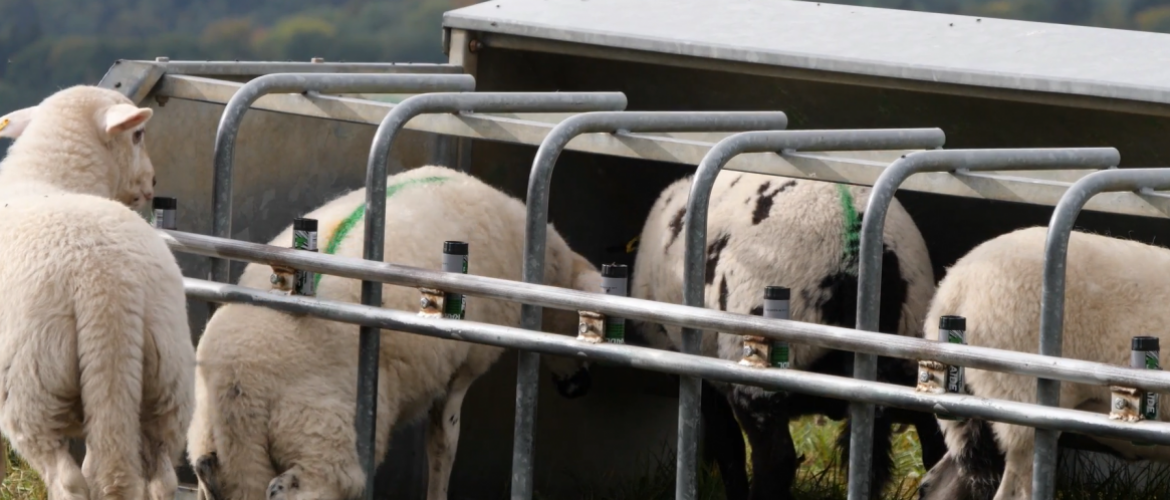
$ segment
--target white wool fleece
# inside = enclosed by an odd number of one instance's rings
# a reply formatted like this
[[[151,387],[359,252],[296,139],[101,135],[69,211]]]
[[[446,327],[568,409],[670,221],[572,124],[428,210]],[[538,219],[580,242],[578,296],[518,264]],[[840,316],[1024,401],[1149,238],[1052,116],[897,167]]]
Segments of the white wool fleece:
[[[237,303],[220,308],[212,317],[198,347],[196,415],[188,436],[188,454],[199,476],[202,493],[207,500],[339,500],[359,495],[366,481],[355,452],[355,412],[359,327]],[[523,203],[466,174],[443,167],[423,166],[388,178],[384,261],[438,270],[444,241],[457,240],[469,243],[469,274],[521,281],[525,209]],[[472,382],[489,369],[502,352],[500,348],[384,330],[381,339],[375,458],[381,463],[393,425],[429,416],[427,453],[430,466],[428,500],[444,499],[458,439],[461,400]],[[356,258],[362,257],[364,188],[346,194],[304,216],[319,221],[319,251]],[[597,293],[601,277],[593,265],[572,251],[550,224],[546,257],[545,284]],[[520,304],[469,296],[466,311],[468,321],[519,326]],[[360,303],[360,280],[324,275],[316,292],[321,299]],[[419,310],[420,292],[414,288],[386,285],[383,290],[383,307],[414,312]],[[576,334],[576,313],[544,309],[543,330],[569,335]],[[269,290],[271,267],[250,263],[240,279],[240,285]],[[271,245],[289,246],[293,240],[291,226],[271,241]],[[349,234],[335,244],[346,227]],[[544,356],[551,363],[559,358]]]
[[[114,91],[82,86],[59,91],[35,107],[0,117],[0,135],[17,138],[0,167],[0,284],[0,367],[0,430],[45,481],[51,500],[173,499],[177,484],[173,463],[181,457],[186,429],[193,410],[194,351],[188,327],[182,277],[172,253],[143,218],[115,199],[150,198],[135,179],[154,178],[140,132],[152,114]],[[85,437],[86,457],[80,469],[69,453],[66,438]]]
[[[1170,279],[1170,250],[1137,242],[1074,231],[1068,245],[1062,357],[1128,366],[1132,336],[1145,335],[1161,338],[1160,366],[1170,366],[1166,329],[1170,322]],[[1046,227],[1032,227],[1011,232],[980,244],[950,267],[932,302],[925,324],[925,339],[937,340],[941,315],[956,315],[966,317],[966,341],[970,345],[1033,353],[1038,352]],[[1006,454],[1006,467],[996,500],[1031,498],[1034,431],[1030,428],[994,422],[990,423],[998,448]],[[965,377],[969,393],[979,397],[1035,403],[1035,377],[966,368]],[[1107,414],[1111,399],[1109,387],[1061,382],[1060,406]],[[1130,459],[1170,460],[1170,446],[1137,447],[1125,440],[1093,438]],[[957,422],[940,419],[951,455],[959,453],[968,446],[966,433],[955,431]],[[1160,420],[1170,422],[1170,411],[1161,408]],[[1164,403],[1170,394],[1159,395]]]

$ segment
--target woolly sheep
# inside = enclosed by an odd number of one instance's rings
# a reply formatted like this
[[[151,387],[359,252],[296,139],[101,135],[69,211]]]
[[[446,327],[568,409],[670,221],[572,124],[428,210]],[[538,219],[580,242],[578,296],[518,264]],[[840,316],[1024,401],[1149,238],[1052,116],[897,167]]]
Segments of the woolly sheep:
[[[116,92],[88,85],[64,89],[37,105],[0,117],[0,136],[16,139],[0,166],[0,242],[0,342],[0,430],[44,480],[51,500],[173,498],[177,485],[173,463],[180,459],[193,405],[194,350],[188,328],[182,276],[171,252],[146,221],[116,199],[139,207],[152,198],[153,168],[145,148],[144,127],[153,114]],[[85,437],[86,455],[80,469],[68,451],[67,438]]]
[[[359,327],[235,303],[219,309],[211,319],[197,350],[197,410],[188,438],[188,453],[200,480],[200,493],[210,500],[321,500],[351,498],[361,493],[366,479],[356,457],[354,425]],[[469,274],[521,281],[525,209],[523,203],[466,174],[442,167],[426,166],[388,177],[385,261],[439,270],[442,245],[446,239],[469,242]],[[429,463],[428,500],[444,500],[457,445],[462,401],[472,382],[488,370],[504,350],[500,348],[384,330],[382,335],[375,453],[379,464],[386,451],[392,425],[429,416],[427,451]],[[322,252],[352,257],[362,256],[361,220],[365,189],[345,194],[304,216],[319,220]],[[601,277],[593,265],[572,251],[550,224],[548,238],[545,284],[588,291],[599,291]],[[520,304],[472,297],[466,307],[468,321],[518,326]],[[356,303],[360,300],[360,281],[324,275],[317,290],[318,298]],[[386,285],[383,294],[383,307],[411,311],[419,310],[419,289]],[[576,313],[545,308],[543,330],[564,334],[576,334]],[[240,278],[241,286],[269,289],[270,267],[251,263]],[[555,372],[566,376],[578,367],[575,360],[545,356]],[[270,243],[287,247],[292,239],[291,225]]]
[[[1170,284],[1164,278],[1170,271],[1170,250],[1132,241],[1073,231],[1068,247],[1063,348],[1063,357],[1128,366],[1131,336],[1152,335],[1165,339],[1164,326],[1170,323],[1170,310],[1164,305],[1170,296]],[[939,318],[946,314],[966,317],[966,340],[971,345],[1025,352],[1038,352],[1043,260],[1047,227],[1032,227],[1011,232],[980,244],[955,263],[941,282],[926,319],[925,337],[937,340]],[[929,471],[919,489],[923,499],[969,500],[1010,500],[1031,498],[1033,447],[1032,428],[972,419],[961,422],[940,420],[948,447],[945,457]],[[966,391],[979,397],[1035,403],[1035,377],[967,368],[965,372]],[[1062,382],[1060,398],[1062,407],[1108,414],[1111,399],[1109,387]],[[1170,461],[1170,446],[1134,446],[1130,441],[1088,437],[1130,460],[1147,459]],[[1161,349],[1161,366],[1170,365],[1170,350]],[[1170,412],[1162,411],[1159,419],[1170,420]]]
[[[724,171],[717,178],[709,206],[705,294],[705,307],[745,314],[762,314],[763,288],[772,285],[791,288],[791,319],[847,327],[855,327],[859,230],[869,188]],[[794,394],[775,393],[749,386],[704,383],[701,406],[707,426],[707,444],[720,468],[729,500],[749,497],[739,423],[751,444],[754,476],[749,498],[790,498],[790,489],[798,463],[787,423],[790,418],[819,413],[839,420],[847,417],[847,402]],[[890,208],[885,227],[880,332],[918,337],[934,285],[932,268],[923,239],[905,210],[895,200]],[[666,187],[653,206],[642,231],[634,268],[631,293],[635,297],[673,303],[683,302],[684,217],[692,179],[688,176]],[[922,439],[927,467],[943,454],[942,436],[932,415],[879,407],[875,438],[875,488],[881,487],[888,476],[890,422],[914,423]],[[793,368],[843,376],[852,376],[853,354],[808,345],[792,344]],[[738,361],[743,353],[743,336],[728,334],[704,335],[701,346],[702,355]],[[642,343],[678,351],[682,339],[679,327],[634,322]],[[879,358],[879,379],[904,385],[915,385],[915,367],[911,361]],[[847,452],[848,429],[838,439]]]

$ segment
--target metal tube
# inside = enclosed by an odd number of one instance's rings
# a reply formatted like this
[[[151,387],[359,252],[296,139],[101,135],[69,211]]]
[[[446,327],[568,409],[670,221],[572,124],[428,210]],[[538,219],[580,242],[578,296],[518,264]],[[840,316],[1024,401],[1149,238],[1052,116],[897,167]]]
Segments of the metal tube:
[[[399,286],[434,288],[478,297],[518,302],[566,310],[586,310],[643,321],[796,342],[832,349],[908,359],[926,359],[978,369],[1057,379],[1077,383],[1105,386],[1115,385],[1170,393],[1170,371],[1135,370],[1121,366],[973,346],[953,344],[817,324],[775,319],[764,321],[759,317],[626,297],[599,295],[568,289],[472,275],[450,276],[446,273],[396,264],[291,250],[287,248],[213,237],[185,232],[156,230],[173,251],[270,264],[282,264],[319,273],[355,279],[368,279]]]
[[[783,129],[787,124],[787,116],[781,112],[597,112],[578,115],[566,119],[553,128],[542,142],[536,154],[528,186],[523,278],[526,283],[543,283],[548,201],[552,174],[557,158],[570,141],[581,134],[608,132],[705,132]],[[519,355],[511,500],[530,500],[532,495],[532,456],[538,382],[539,354],[522,351]],[[680,400],[676,500],[693,500],[696,493],[695,473],[696,435],[699,412],[700,380],[684,376],[680,381]],[[521,315],[521,328],[539,330],[541,326],[541,306],[523,304]],[[698,347],[697,332],[684,330],[683,351],[694,354]]]
[[[1007,149],[931,151],[911,153],[894,162],[880,175],[872,188],[862,222],[859,255],[857,315],[857,330],[878,332],[879,320],[884,222],[890,205],[899,186],[911,175],[922,172],[941,172],[957,170],[980,171],[1070,169],[1098,169],[1116,165],[1120,159],[1120,153],[1114,148],[1058,148],[1054,149]],[[873,446],[874,407],[868,404],[855,403],[850,405],[849,500],[869,499]],[[854,377],[860,380],[876,379],[877,361],[873,354],[856,353],[854,360]]]
[[[311,91],[330,93],[349,92],[354,93],[373,92],[420,92],[440,90],[468,90],[474,88],[474,78],[469,75],[426,75],[277,73],[266,75],[253,79],[239,89],[227,103],[217,129],[214,155],[212,235],[231,239],[232,193],[232,178],[235,141],[245,113],[256,100],[265,95],[275,93],[297,93]],[[221,282],[229,282],[229,263],[219,259],[212,259],[211,266],[212,279]]]
[[[747,132],[727,137],[713,146],[700,163],[693,180],[687,204],[684,225],[685,242],[683,287],[685,305],[704,308],[703,293],[706,266],[704,258],[707,241],[707,216],[712,188],[723,167],[734,157],[744,153],[777,152],[788,149],[797,150],[854,150],[932,148],[942,146],[946,135],[939,129],[877,129],[873,130],[823,130],[801,131]],[[698,329],[683,328],[683,352],[697,353],[700,339]],[[692,427],[700,417],[696,406],[692,413],[685,416]],[[680,412],[680,451],[682,446],[684,417]]]
[[[460,320],[425,318],[411,312],[296,296],[277,295],[254,289],[189,278],[183,278],[188,297],[202,300],[248,304],[377,328],[513,349],[527,350],[612,364],[625,367],[761,387],[775,391],[788,391],[836,399],[852,400],[926,412],[941,407],[965,417],[1121,439],[1137,439],[1170,446],[1170,423],[1149,421],[1130,423],[1109,419],[1108,415],[1064,408],[1044,408],[1034,404],[982,398],[967,395],[919,393],[908,387],[794,370],[763,370],[742,366],[732,361],[621,344],[579,342],[572,336],[532,332],[525,329]],[[763,322],[780,321],[757,317]]]
[[[391,63],[307,62],[238,61],[167,61],[159,64],[165,68],[166,74],[223,77],[253,76],[280,73],[331,73],[335,74],[352,73],[412,74],[464,74],[462,66],[447,64],[417,63]],[[156,61],[142,61],[154,64]]]
[[[1050,221],[1046,239],[1041,309],[1039,354],[1060,357],[1062,353],[1064,309],[1068,244],[1076,218],[1088,200],[1099,193],[1147,190],[1170,190],[1170,168],[1137,168],[1131,169],[1114,169],[1091,173],[1073,184],[1057,204]],[[1032,498],[1039,500],[1050,500],[1054,498],[1058,431],[1037,429],[1035,433],[1033,463]],[[1046,406],[1060,406],[1060,381],[1041,378],[1037,380],[1037,403]]]
[[[425,113],[490,112],[556,112],[604,109],[623,109],[627,103],[623,93],[611,92],[607,93],[439,93],[418,95],[403,100],[385,116],[376,131],[369,153],[366,176],[363,257],[367,260],[378,262],[383,261],[385,226],[386,186],[390,151],[397,134],[412,118]],[[373,488],[376,412],[380,334],[377,328],[362,327],[359,356],[357,416],[358,454],[367,476],[367,500],[371,498]],[[361,304],[381,305],[382,283],[364,278],[361,288]]]

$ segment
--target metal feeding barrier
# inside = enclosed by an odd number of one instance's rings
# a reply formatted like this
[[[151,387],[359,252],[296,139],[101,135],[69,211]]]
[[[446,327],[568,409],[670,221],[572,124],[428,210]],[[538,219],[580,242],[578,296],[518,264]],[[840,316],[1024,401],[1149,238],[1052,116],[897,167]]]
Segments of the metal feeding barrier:
[[[511,499],[530,500],[533,493],[533,457],[540,353],[680,375],[676,499],[696,498],[697,438],[701,378],[851,401],[852,421],[849,500],[869,499],[874,404],[1036,427],[1035,499],[1052,499],[1053,468],[1056,432],[1073,432],[1170,445],[1170,423],[1125,420],[1080,410],[1053,408],[1060,381],[1170,392],[1170,373],[1060,358],[1064,255],[1074,216],[1099,192],[1170,188],[1167,169],[1111,170],[1089,174],[1063,193],[1051,223],[1045,274],[1041,354],[1032,354],[877,333],[881,237],[885,214],[896,190],[914,174],[977,178],[975,171],[1100,169],[1117,166],[1119,154],[1114,148],[939,150],[912,152],[887,165],[874,181],[861,231],[857,326],[853,329],[706,309],[702,297],[708,204],[715,178],[740,155],[756,155],[736,169],[783,176],[803,152],[940,148],[945,140],[941,129],[785,130],[789,120],[783,112],[626,112],[626,95],[616,92],[460,92],[475,88],[472,76],[451,74],[447,65],[435,65],[433,74],[393,74],[395,65],[337,65],[337,72],[305,70],[296,63],[272,66],[164,61],[164,72],[174,67],[176,76],[161,78],[156,87],[176,95],[197,88],[231,92],[215,139],[212,236],[174,230],[176,199],[157,198],[152,220],[172,250],[213,258],[212,281],[185,278],[189,297],[214,303],[244,303],[361,325],[356,423],[358,459],[366,474],[365,499],[372,499],[380,329],[519,349]],[[378,124],[366,167],[363,260],[230,239],[233,145],[245,112],[265,94],[308,93],[419,93],[393,106],[350,99],[362,120]],[[558,158],[574,142],[578,150],[697,164],[685,218],[684,304],[673,304],[542,285],[551,177]],[[523,282],[383,263],[386,178],[393,139],[409,125],[450,135],[539,145],[528,181]],[[948,393],[937,394],[875,381],[877,355],[1039,377],[1039,400],[1033,404]],[[794,370],[759,368],[699,355],[700,332],[723,332],[855,352],[856,379]],[[683,347],[680,353],[588,341],[540,332],[543,306],[683,327]],[[382,283],[522,303],[519,328],[432,317],[380,308]],[[278,295],[228,284],[228,260],[253,262],[362,280],[361,305],[295,295]],[[297,96],[285,96],[264,108],[284,106],[296,113],[326,117],[339,98],[318,96],[316,111]],[[574,112],[553,124],[496,118],[485,113]],[[667,139],[640,133],[737,132],[713,143]],[[242,85],[188,75],[241,76],[274,68],[299,72],[262,76]],[[618,148],[623,141],[640,145],[670,144],[673,148]],[[429,68],[412,68],[402,73],[420,73]],[[493,127],[472,127],[468,123],[490,123]]]

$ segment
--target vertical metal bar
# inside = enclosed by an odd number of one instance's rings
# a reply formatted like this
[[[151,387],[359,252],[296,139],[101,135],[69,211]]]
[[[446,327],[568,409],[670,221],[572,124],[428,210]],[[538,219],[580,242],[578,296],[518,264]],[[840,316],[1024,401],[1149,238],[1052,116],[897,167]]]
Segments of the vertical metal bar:
[[[897,188],[911,175],[922,172],[940,172],[961,169],[975,171],[1082,169],[1105,168],[1117,164],[1120,155],[1115,148],[1070,148],[1058,149],[936,150],[912,153],[892,163],[875,181],[864,214],[860,239],[858,281],[857,330],[878,332],[880,306],[881,260],[885,218]],[[848,500],[868,500],[871,493],[874,411],[872,404],[850,403],[850,435]],[[863,380],[875,380],[877,366],[875,354],[854,353],[854,377]]]
[[[1114,169],[1091,173],[1072,184],[1059,201],[1050,220],[1046,241],[1041,309],[1039,355],[1062,356],[1063,327],[1068,245],[1076,218],[1089,199],[1098,194],[1108,192],[1170,189],[1170,168],[1143,168],[1139,169]],[[1059,431],[1037,428],[1035,432],[1031,499],[1050,500],[1055,497],[1055,479]],[[1037,383],[1037,403],[1046,406],[1060,406],[1060,380],[1038,378]]]
[[[390,151],[397,134],[413,117],[428,113],[482,112],[558,112],[624,108],[626,102],[624,94],[599,92],[585,93],[533,93],[510,92],[506,93],[436,93],[413,96],[404,100],[394,107],[383,119],[375,133],[367,165],[366,190],[364,258],[381,262],[383,257],[385,229],[385,193]],[[358,454],[363,467],[367,472],[367,495],[371,495],[375,458],[376,402],[380,337],[376,328],[361,327],[357,413]],[[380,305],[382,285],[376,282],[362,281],[362,304]]]
[[[227,103],[217,129],[214,153],[213,208],[212,235],[231,239],[232,191],[232,179],[235,141],[245,113],[256,100],[267,94],[315,91],[325,93],[421,92],[439,90],[453,90],[470,89],[474,87],[474,79],[467,75],[421,75],[348,73],[344,74],[314,73],[277,73],[257,77],[240,88]],[[226,283],[229,279],[229,262],[222,259],[212,259],[212,280]]]
[[[527,195],[527,213],[524,260],[524,281],[530,283],[543,283],[547,229],[547,211],[552,172],[559,154],[572,139],[581,134],[624,131],[633,132],[704,132],[781,129],[787,125],[787,117],[781,112],[597,112],[578,115],[566,119],[551,130],[539,147],[531,171]],[[519,352],[511,500],[530,500],[533,492],[533,469],[534,431],[537,400],[539,354],[534,352]],[[695,498],[696,433],[699,413],[700,379],[684,375],[680,381],[679,439],[676,499],[691,500]],[[541,307],[524,304],[521,313],[521,328],[538,331],[541,326]],[[684,353],[698,353],[698,332],[684,329]]]

